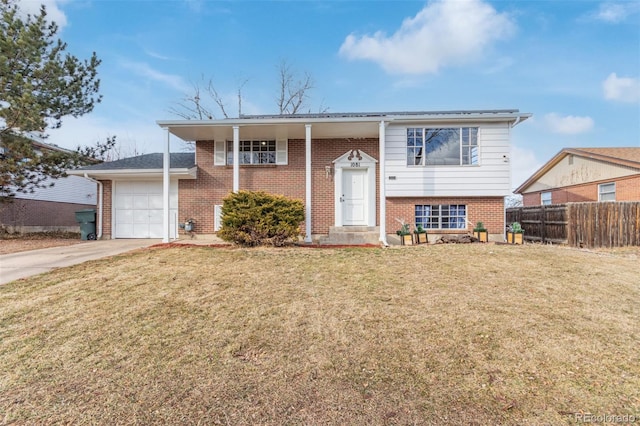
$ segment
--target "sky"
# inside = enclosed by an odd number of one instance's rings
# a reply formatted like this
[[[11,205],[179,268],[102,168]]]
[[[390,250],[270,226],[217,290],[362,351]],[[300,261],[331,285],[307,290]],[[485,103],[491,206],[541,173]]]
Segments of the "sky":
[[[241,86],[243,114],[277,114],[278,69],[283,60],[300,76],[309,73],[315,83],[305,112],[437,111],[454,110],[518,109],[534,116],[512,129],[512,185],[514,189],[564,147],[640,147],[640,1],[469,0],[395,1],[239,1],[175,0],[169,1],[45,0],[49,17],[60,25],[59,37],[68,43],[68,51],[79,58],[89,58],[94,50],[102,61],[99,70],[103,100],[92,112],[78,119],[66,118],[61,128],[50,132],[48,142],[71,149],[116,135],[122,154],[129,155],[162,151],[167,134],[157,126],[156,120],[181,119],[170,111],[194,91],[194,86],[211,81],[224,101],[230,116],[237,116],[237,90]],[[18,0],[24,12],[36,12],[41,2]],[[184,150],[184,144],[172,138],[172,151]]]

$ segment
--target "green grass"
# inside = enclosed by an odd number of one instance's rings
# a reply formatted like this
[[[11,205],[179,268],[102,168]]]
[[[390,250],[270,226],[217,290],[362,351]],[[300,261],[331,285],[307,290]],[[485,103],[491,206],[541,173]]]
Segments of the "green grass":
[[[35,424],[527,424],[575,424],[575,413],[640,415],[640,286],[638,276],[638,250],[604,253],[531,245],[520,247],[476,244],[407,247],[402,249],[232,249],[185,247],[140,251],[72,267],[0,287],[0,423]]]

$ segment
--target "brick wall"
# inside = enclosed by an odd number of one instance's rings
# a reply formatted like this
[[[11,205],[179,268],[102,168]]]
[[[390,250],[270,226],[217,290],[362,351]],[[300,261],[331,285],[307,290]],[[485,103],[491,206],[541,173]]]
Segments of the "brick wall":
[[[40,230],[53,230],[71,227],[79,226],[75,219],[75,212],[79,210],[97,207],[94,205],[85,204],[65,203],[48,201],[19,199],[14,199],[12,203],[0,204],[0,223],[5,226],[16,227],[32,227],[43,228]]]
[[[232,191],[233,179],[233,166],[214,166],[214,141],[199,141],[197,145],[198,175],[197,180],[180,180],[179,185],[179,217],[193,217],[196,222],[196,233],[209,234],[214,233],[214,206],[222,203],[223,198]],[[332,161],[346,152],[356,148],[378,159],[378,138],[368,139],[326,139],[312,140],[312,234],[327,234],[329,227],[334,224],[334,183],[332,175],[327,177],[325,166],[333,166]],[[262,190],[276,194],[280,194],[305,201],[305,140],[291,139],[288,144],[288,165],[240,166],[239,189]],[[376,175],[376,185],[379,180]]]
[[[463,198],[437,197],[403,197],[401,198],[387,198],[386,211],[387,216],[386,225],[386,230],[388,234],[393,234],[400,229],[400,224],[396,219],[404,219],[406,223],[410,224],[412,230],[415,223],[415,205],[431,205],[454,204],[462,204],[466,205],[467,221],[473,225],[467,224],[467,230],[433,230],[440,234],[458,234],[471,232],[474,226],[478,221],[482,221],[490,234],[503,234],[505,229],[504,218],[504,201],[503,197],[480,198],[474,197]]]
[[[598,184],[611,182],[611,180],[604,181],[592,182],[587,184],[575,185],[551,190],[553,204],[561,204],[569,202],[589,202],[598,201]],[[640,201],[640,175],[636,175],[616,180],[616,201]],[[533,206],[541,204],[541,192],[536,192],[523,194],[523,206]]]
[[[112,223],[112,189],[113,191],[112,181],[108,181],[100,181],[103,185],[103,220],[102,239],[110,239],[112,235],[112,231],[111,227]]]

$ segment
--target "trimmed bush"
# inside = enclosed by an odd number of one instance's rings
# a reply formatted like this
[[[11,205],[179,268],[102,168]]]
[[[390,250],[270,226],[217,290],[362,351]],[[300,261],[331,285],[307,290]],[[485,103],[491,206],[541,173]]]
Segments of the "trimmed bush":
[[[303,202],[283,196],[270,194],[260,191],[240,191],[236,193],[232,193],[223,200],[222,213],[222,226],[217,235],[224,240],[246,246],[270,245],[277,246],[282,246],[297,240],[300,233],[300,223],[305,219]]]

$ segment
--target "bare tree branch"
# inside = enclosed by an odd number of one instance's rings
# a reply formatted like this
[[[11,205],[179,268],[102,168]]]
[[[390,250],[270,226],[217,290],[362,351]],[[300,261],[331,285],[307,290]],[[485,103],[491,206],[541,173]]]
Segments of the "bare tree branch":
[[[284,59],[280,64],[278,69],[279,73],[279,96],[277,100],[278,109],[280,115],[289,114],[295,114],[300,112],[309,96],[308,92],[314,88],[314,84],[312,76],[306,71],[301,79],[297,79],[288,62]]]

